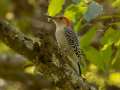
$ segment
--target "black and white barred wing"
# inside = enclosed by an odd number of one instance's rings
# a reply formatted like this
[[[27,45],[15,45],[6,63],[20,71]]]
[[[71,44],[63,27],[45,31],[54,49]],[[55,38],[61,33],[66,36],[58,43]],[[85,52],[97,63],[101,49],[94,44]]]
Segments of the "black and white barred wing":
[[[73,33],[73,30],[71,30],[65,29],[65,36],[71,48],[71,50],[72,48],[74,52],[79,59],[80,61],[80,66],[81,64],[83,68],[84,67],[86,66],[85,56],[83,52],[84,51],[80,49],[79,40],[77,35],[74,31]]]

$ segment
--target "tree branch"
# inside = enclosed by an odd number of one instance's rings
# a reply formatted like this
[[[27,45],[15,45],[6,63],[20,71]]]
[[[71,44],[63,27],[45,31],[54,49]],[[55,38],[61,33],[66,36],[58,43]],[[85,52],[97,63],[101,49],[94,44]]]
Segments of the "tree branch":
[[[22,33],[18,31],[7,22],[3,20],[0,20],[0,40],[1,40],[11,48],[18,53],[26,57],[31,60],[35,59],[36,56],[35,45],[38,45],[39,47],[39,43],[38,42],[34,42],[33,40]]]

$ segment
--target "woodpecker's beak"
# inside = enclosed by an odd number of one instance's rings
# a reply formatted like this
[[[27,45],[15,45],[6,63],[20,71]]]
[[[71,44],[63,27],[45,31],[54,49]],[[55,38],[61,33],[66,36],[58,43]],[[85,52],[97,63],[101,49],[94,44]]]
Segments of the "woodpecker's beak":
[[[48,15],[45,16],[48,18],[48,22],[52,21],[56,18]]]
[[[47,16],[47,18],[52,19],[54,18],[51,16]]]
[[[49,19],[53,19],[52,20],[56,18],[48,15],[45,16]]]
[[[48,18],[48,22],[52,22],[50,21],[56,22],[57,21],[57,17],[47,16]]]

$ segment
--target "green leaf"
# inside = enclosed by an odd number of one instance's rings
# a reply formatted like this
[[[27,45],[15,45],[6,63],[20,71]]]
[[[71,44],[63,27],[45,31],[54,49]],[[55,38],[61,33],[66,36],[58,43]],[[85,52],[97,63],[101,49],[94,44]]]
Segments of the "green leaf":
[[[94,19],[101,14],[102,14],[103,10],[103,7],[94,1],[93,1],[89,4],[88,9],[84,15],[85,20],[89,22],[90,21]]]
[[[103,45],[108,43],[112,43],[110,44],[117,42],[120,38],[120,32],[116,30],[114,30],[111,28],[109,28],[105,33],[105,34],[101,41]]]
[[[95,27],[91,29],[85,34],[85,35],[80,38],[80,43],[81,47],[85,48],[89,46],[91,43],[92,39],[94,36],[96,32],[96,28]]]
[[[91,47],[89,47],[85,52],[86,55],[88,60],[92,63],[96,65],[98,62],[96,62],[100,60],[99,59],[98,57],[100,57],[99,53],[95,48]]]
[[[63,3],[64,5],[64,0],[50,0],[50,3],[48,7],[48,13],[50,16],[54,16],[59,13],[62,9]]]
[[[119,47],[114,58],[113,57],[112,63],[111,63],[113,68],[117,70],[120,70],[120,64],[119,66],[120,62],[120,47]]]
[[[112,50],[111,45],[107,45],[109,46],[105,49],[101,51],[100,52],[102,65],[104,67],[101,67],[105,70],[108,69],[111,65],[110,64],[112,60]]]
[[[1,53],[7,52],[11,49],[3,43],[0,42],[0,53]]]
[[[74,21],[76,17],[75,17],[79,10],[80,9],[76,6],[78,5],[73,5],[73,4],[69,6],[68,5],[68,9],[67,7],[64,14],[64,16],[67,16],[70,20]]]
[[[89,47],[88,50],[85,51],[85,53],[87,57],[87,58],[89,61],[97,66],[99,70],[105,71],[106,70],[110,67],[110,62],[112,59],[111,60],[112,52],[111,46],[110,46],[103,51],[99,51],[92,47]]]
[[[81,2],[77,4],[72,4],[67,7],[65,11],[64,16],[66,16],[75,23],[75,22],[79,21],[81,16],[84,16],[82,15],[86,12],[87,6],[86,8],[85,3]]]
[[[115,0],[112,4],[113,7],[119,7],[120,5],[120,0]]]

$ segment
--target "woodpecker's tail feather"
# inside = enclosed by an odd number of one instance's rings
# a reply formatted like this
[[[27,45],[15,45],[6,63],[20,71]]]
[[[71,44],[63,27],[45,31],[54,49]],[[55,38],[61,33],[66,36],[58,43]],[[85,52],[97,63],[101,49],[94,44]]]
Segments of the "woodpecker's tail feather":
[[[80,68],[80,63],[78,62],[79,73],[80,77],[82,75],[81,66]]]
[[[68,56],[69,62],[68,60],[68,64],[69,64],[71,68],[73,68],[74,71],[80,76],[81,76],[81,72],[80,63],[79,64],[78,60],[71,58],[71,56]]]

